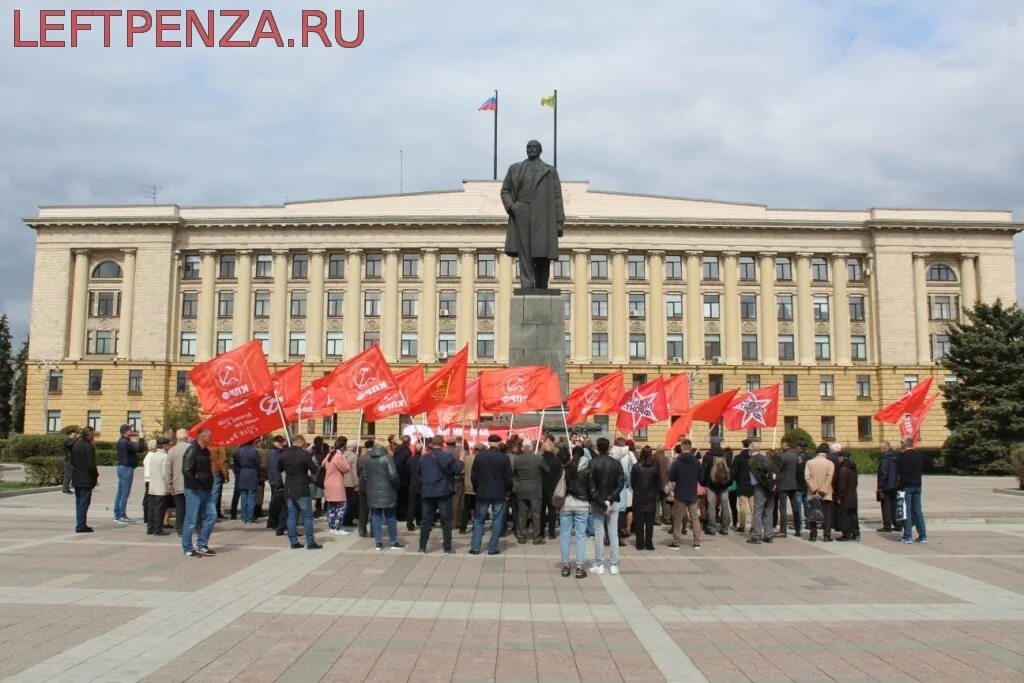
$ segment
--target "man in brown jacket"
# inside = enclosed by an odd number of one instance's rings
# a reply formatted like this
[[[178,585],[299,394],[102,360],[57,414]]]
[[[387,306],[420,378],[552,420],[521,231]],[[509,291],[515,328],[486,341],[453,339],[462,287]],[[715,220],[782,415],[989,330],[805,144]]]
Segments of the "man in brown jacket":
[[[821,501],[823,516],[824,541],[829,542],[833,540],[831,535],[833,506],[833,478],[835,474],[835,466],[828,458],[828,445],[821,445],[816,451],[815,457],[808,461],[805,467],[805,476],[808,499],[815,497]],[[817,523],[812,521],[808,523],[810,530],[809,541],[817,541]]]

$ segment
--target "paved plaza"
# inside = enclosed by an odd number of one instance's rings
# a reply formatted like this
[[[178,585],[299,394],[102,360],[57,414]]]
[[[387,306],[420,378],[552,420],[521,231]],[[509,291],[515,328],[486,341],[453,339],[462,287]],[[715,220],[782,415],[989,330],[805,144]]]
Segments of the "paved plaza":
[[[324,551],[293,550],[263,527],[219,522],[212,540],[216,558],[183,559],[177,537],[148,538],[142,525],[120,526],[110,521],[113,471],[103,467],[90,516],[95,534],[73,534],[73,498],[57,492],[0,499],[0,678],[16,681],[227,681],[592,681],[899,680],[903,681],[1024,680],[1024,497],[992,494],[993,487],[1013,480],[925,481],[925,504],[951,518],[959,505],[962,519],[931,523],[928,545],[900,545],[895,534],[878,534],[865,525],[862,543],[812,543],[792,538],[754,547],[735,534],[704,539],[702,551],[668,549],[666,533],[656,531],[657,552],[643,554],[624,547],[621,576],[560,577],[557,544],[516,546],[495,557],[467,556],[468,536],[455,535],[457,556],[442,556],[436,530],[430,554],[376,550],[366,539],[318,534]],[[139,517],[142,486],[140,469],[128,514]],[[976,511],[1001,510],[1000,520]],[[403,526],[403,541],[416,545]]]

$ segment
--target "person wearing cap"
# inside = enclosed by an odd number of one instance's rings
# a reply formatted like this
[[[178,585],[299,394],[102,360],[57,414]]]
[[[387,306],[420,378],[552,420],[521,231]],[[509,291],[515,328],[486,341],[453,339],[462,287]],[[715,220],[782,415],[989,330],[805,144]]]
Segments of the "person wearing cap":
[[[135,470],[138,464],[138,447],[130,440],[135,433],[131,425],[126,423],[121,425],[119,429],[120,437],[116,443],[118,484],[114,500],[113,521],[123,524],[134,523],[132,519],[128,518],[126,512],[127,504],[131,489]]]
[[[493,434],[488,437],[488,448],[476,456],[471,473],[472,485],[476,493],[476,506],[469,554],[480,555],[486,515],[490,512],[492,519],[492,526],[488,548],[488,555],[496,555],[500,553],[498,545],[503,529],[506,511],[507,497],[512,490],[513,480],[512,465],[509,456],[500,449],[501,437]]]
[[[146,457],[146,465],[149,472],[149,481],[147,489],[148,518],[147,523],[147,535],[167,535],[163,530],[164,513],[167,507],[169,495],[173,488],[173,476],[171,460],[166,450],[171,440],[162,434],[152,441],[152,450]]]
[[[452,506],[453,480],[463,471],[463,463],[442,447],[444,444],[441,436],[433,436],[431,450],[420,458],[419,468],[421,487],[422,513],[419,540],[419,552],[426,553],[430,534],[436,517],[440,518],[444,553],[452,555],[452,526],[451,522]]]
[[[72,473],[71,462],[71,454],[74,445],[79,438],[79,431],[73,430],[68,433],[63,446],[64,462],[64,472],[62,486],[62,492],[66,494],[73,494],[71,487],[71,477]]]

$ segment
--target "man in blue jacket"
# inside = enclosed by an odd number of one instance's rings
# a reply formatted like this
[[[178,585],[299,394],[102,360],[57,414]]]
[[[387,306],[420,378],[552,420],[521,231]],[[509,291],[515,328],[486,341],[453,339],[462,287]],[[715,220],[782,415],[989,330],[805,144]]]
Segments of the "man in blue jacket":
[[[897,497],[899,486],[899,478],[896,454],[887,440],[880,443],[881,455],[878,464],[876,492],[881,505],[882,525],[877,531],[885,533],[897,530],[900,522],[896,521],[897,513]]]
[[[435,435],[432,439],[432,449],[421,456],[419,466],[422,506],[422,524],[420,529],[419,552],[427,553],[427,545],[436,515],[440,517],[443,540],[443,549],[445,554],[453,554],[452,541],[452,502],[453,484],[455,477],[463,471],[463,463],[443,448],[443,438]]]
[[[136,434],[130,424],[122,424],[119,429],[120,437],[116,444],[118,485],[114,501],[113,521],[124,524],[135,522],[126,516],[126,508],[133,481],[134,473],[138,463],[138,447],[130,439]]]
[[[489,510],[492,518],[492,527],[488,549],[488,555],[496,555],[500,553],[498,542],[503,529],[508,495],[512,491],[513,477],[511,461],[508,455],[500,449],[501,439],[496,434],[488,437],[488,449],[475,457],[471,474],[471,482],[476,493],[476,504],[471,542],[470,554],[480,555],[484,529],[484,520]]]

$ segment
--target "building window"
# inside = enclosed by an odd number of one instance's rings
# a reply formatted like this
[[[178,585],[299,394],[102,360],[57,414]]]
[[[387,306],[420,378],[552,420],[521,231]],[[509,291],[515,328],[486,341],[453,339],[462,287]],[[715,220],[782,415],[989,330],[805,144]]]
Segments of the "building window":
[[[947,295],[934,295],[928,297],[929,301],[930,314],[931,320],[940,320],[945,321],[954,319],[954,312],[958,307],[958,297]]]
[[[291,277],[294,279],[307,279],[309,276],[309,258],[308,254],[296,254],[292,256],[291,273]]]
[[[641,280],[646,279],[646,270],[645,257],[642,255],[629,255],[627,258],[627,275],[629,279],[636,280]]]
[[[48,391],[51,393],[58,393],[62,392],[63,382],[63,370],[54,370],[52,369],[48,371]]]
[[[479,254],[477,260],[477,277],[483,279],[492,279],[496,277],[496,262],[497,258],[496,254]]]
[[[818,322],[827,322],[830,320],[829,299],[827,295],[814,295],[812,304],[814,320]]]
[[[757,320],[757,295],[753,294],[744,294],[740,296],[740,315],[742,320]]]
[[[560,254],[553,265],[553,272],[552,274],[554,279],[561,279],[565,280],[571,278],[571,260],[568,254]]]
[[[819,361],[824,361],[831,360],[830,339],[829,335],[815,335],[815,358]]]
[[[561,298],[563,306],[563,315],[564,319],[568,320],[571,316],[572,304],[572,295],[568,292],[561,292]]]
[[[477,359],[490,359],[494,357],[495,350],[494,345],[494,335],[491,333],[484,333],[478,332],[476,340]]]
[[[866,336],[860,335],[851,336],[851,358],[855,361],[867,361],[867,347]]]
[[[325,354],[329,357],[341,357],[344,353],[344,334],[340,331],[328,331],[326,337]]]
[[[439,293],[439,313],[441,317],[451,317],[456,315],[457,309],[457,292],[453,290],[441,290]]]
[[[142,416],[141,411],[127,411],[125,422],[130,426],[133,431],[137,433],[142,430]]]
[[[823,416],[820,418],[821,424],[821,435],[823,440],[828,441],[835,440],[835,420],[834,416]]]
[[[216,355],[222,354],[228,351],[233,345],[233,332],[217,332],[216,343]]]
[[[495,315],[495,292],[488,290],[482,290],[477,292],[477,302],[476,309],[478,318],[493,318]]]
[[[230,291],[222,291],[218,293],[218,318],[229,318],[233,316],[234,300],[234,292]]]
[[[644,384],[648,381],[648,375],[645,373],[632,373],[632,380],[631,384],[633,389],[634,389]]]
[[[182,332],[180,336],[179,347],[180,356],[187,357],[194,357],[196,354],[196,344],[197,336],[195,332]]]
[[[182,293],[181,317],[187,319],[192,319],[197,317],[198,313],[198,292],[187,291]]]
[[[706,281],[716,281],[720,280],[720,264],[718,256],[704,256],[702,260],[702,279]]]
[[[289,333],[289,356],[304,356],[306,353],[306,336],[305,332],[298,332],[294,331]]]
[[[571,334],[567,332],[563,337],[563,352],[566,358],[571,357]]]
[[[590,261],[591,279],[597,279],[604,280],[608,279],[608,259],[607,255],[599,254],[595,254],[590,257]]]
[[[231,279],[235,278],[236,258],[235,254],[227,253],[221,255],[219,258],[218,269],[218,278],[223,279]]]
[[[260,341],[262,351],[265,355],[270,353],[270,349],[269,343],[270,339],[270,335],[269,332],[255,332],[252,339]]]
[[[87,415],[86,426],[91,428],[97,432],[102,432],[102,415],[100,410],[88,410]]]
[[[414,253],[404,253],[402,257],[402,277],[411,279],[418,277],[419,265],[419,255]]]
[[[270,254],[258,254],[256,258],[255,275],[256,278],[271,278],[273,275],[273,256]]]
[[[47,419],[47,433],[55,433],[60,431],[62,427],[61,410],[48,410],[46,415]]]
[[[118,279],[122,278],[122,271],[119,265],[112,261],[103,261],[93,268],[91,276],[94,279]],[[198,260],[198,256],[186,257]],[[198,277],[198,271],[195,277]]]
[[[754,257],[745,256],[739,258],[738,265],[739,279],[742,281],[756,281],[756,263]]]
[[[438,343],[438,354],[442,359],[454,355],[456,351],[456,338],[454,334],[447,333],[439,334]]]
[[[608,339],[608,333],[592,333],[592,345],[591,354],[593,358],[600,359],[607,358],[609,354]]]
[[[863,282],[864,278],[864,273],[862,260],[858,258],[847,258],[847,277],[849,282]]]
[[[872,433],[873,425],[871,416],[858,416],[857,420],[858,440],[863,441],[871,441],[873,437]]]
[[[871,379],[870,375],[857,375],[856,379],[857,395],[858,398],[869,398],[871,395]]]
[[[344,292],[339,290],[327,291],[327,317],[341,317],[344,313]]]
[[[849,316],[851,321],[865,321],[865,300],[863,296],[849,296]]]
[[[364,277],[368,279],[378,279],[382,277],[383,271],[383,255],[378,253],[367,254],[365,258],[364,271]]]
[[[415,359],[418,355],[418,340],[417,333],[408,333],[402,332],[400,340],[400,354],[402,358],[409,359]]]
[[[708,393],[709,397],[722,393],[724,390],[724,375],[718,373],[708,374]]]
[[[947,334],[937,334],[933,336],[933,360],[939,360],[945,357],[950,352],[950,336]]]
[[[367,331],[363,333],[363,350],[367,349],[375,345],[379,345],[380,341],[380,331]]]
[[[604,319],[608,317],[608,292],[595,292],[591,294],[591,314],[593,318]]]
[[[646,343],[646,335],[642,333],[631,333],[629,337],[629,351],[631,360],[643,360],[647,358]]]
[[[721,353],[721,339],[719,334],[704,334],[704,352],[705,360],[710,361],[720,361]]]
[[[681,320],[683,317],[683,295],[679,292],[670,292],[666,294],[666,314],[668,319],[673,320]]]
[[[945,282],[955,282],[957,278],[952,268],[944,264],[934,264],[928,268],[926,275],[926,281]]]
[[[631,292],[628,296],[628,305],[629,317],[634,318],[646,318],[646,296],[644,293],[636,292]]]
[[[828,263],[825,258],[816,258],[811,258],[811,269],[812,281],[817,282],[829,282]]]
[[[779,359],[783,361],[791,361],[795,360],[795,344],[793,335],[778,335],[778,345]]]
[[[98,292],[90,292],[90,309],[91,315],[99,317],[114,317],[120,315],[120,300],[121,296],[119,292],[112,292],[100,291]]]
[[[675,333],[671,333],[667,335],[667,357],[671,360],[678,359],[679,362],[684,358],[684,338],[683,334]]]
[[[741,356],[743,361],[754,361],[758,360],[758,336],[755,334],[744,334],[741,338]]]
[[[103,371],[100,369],[90,369],[88,372],[88,392],[101,392],[102,390]]]
[[[184,258],[183,264],[182,275],[182,280],[192,280],[200,278],[201,266],[201,258],[197,255],[189,255]]]
[[[271,309],[271,296],[269,291],[265,290],[258,290],[254,292],[254,317],[260,319],[269,317]]]
[[[918,375],[914,374],[904,375],[904,391],[909,392],[917,386],[918,382]]]
[[[798,398],[798,376],[794,374],[783,375],[783,394],[784,398]]]
[[[775,262],[775,276],[777,281],[792,281],[792,260],[788,257],[776,257]]]
[[[364,292],[364,316],[371,317],[380,317],[381,301],[381,292],[378,290],[368,290]]]
[[[747,374],[746,377],[746,387],[748,391],[755,391],[761,388],[761,376],[758,374]]]
[[[87,350],[88,354],[101,355],[111,355],[116,353],[116,332],[109,330],[97,330],[88,333]]]
[[[128,393],[142,393],[142,386],[143,370],[129,370],[128,385]]]
[[[665,265],[665,278],[669,280],[682,280],[683,276],[683,263],[682,256],[678,255],[669,255],[665,257],[664,267]]]
[[[720,319],[720,295],[716,293],[708,293],[703,295],[703,316],[705,320],[716,320]]]
[[[344,253],[335,252],[328,255],[328,278],[333,279],[342,279],[345,275],[345,262],[346,258]]]
[[[833,375],[821,375],[819,379],[819,395],[824,398],[834,398],[834,379]]]
[[[305,318],[307,314],[307,292],[303,291],[292,291],[290,294],[290,316],[293,318]]]
[[[793,296],[789,294],[781,294],[777,296],[777,320],[782,321],[793,321]]]
[[[591,419],[601,432],[606,433],[610,433],[610,415],[594,415]]]
[[[454,253],[440,253],[438,260],[438,277],[443,278],[454,278],[458,277],[458,256]]]
[[[784,424],[784,432],[791,431],[799,426],[799,421],[797,416],[786,416],[783,418]]]

